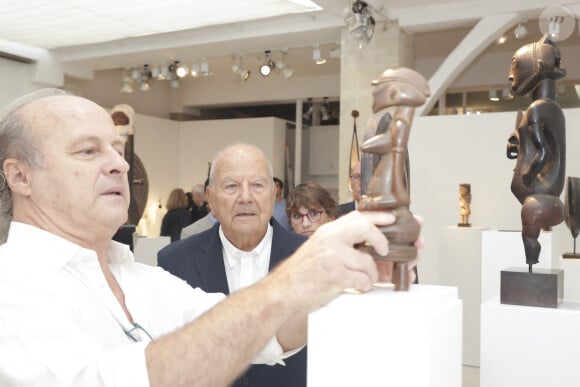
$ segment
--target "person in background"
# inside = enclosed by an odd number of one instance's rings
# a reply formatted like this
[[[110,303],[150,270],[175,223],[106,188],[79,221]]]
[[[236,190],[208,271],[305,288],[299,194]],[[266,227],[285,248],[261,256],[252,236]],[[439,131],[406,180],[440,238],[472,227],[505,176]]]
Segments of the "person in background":
[[[166,204],[167,211],[162,220],[160,236],[171,236],[171,242],[179,241],[182,228],[191,224],[191,215],[187,208],[187,198],[183,189],[177,188],[171,191]]]
[[[192,218],[190,223],[193,223],[207,215],[209,212],[209,208],[207,204],[206,198],[207,178],[204,185],[200,184],[196,184],[191,190],[193,203],[191,209],[191,216]]]
[[[284,197],[284,184],[282,180],[277,177],[273,177],[273,179],[276,191],[275,202],[273,216],[278,222],[282,226],[288,230],[291,230],[289,222],[286,211],[286,201]]]
[[[311,182],[296,185],[287,198],[287,215],[290,220],[291,226],[294,232],[309,237],[322,225],[335,219],[337,211],[337,204],[328,191],[318,184]]]
[[[349,179],[349,188],[352,193],[352,201],[347,202],[343,203],[338,206],[337,217],[339,217],[358,208],[358,202],[362,199],[361,186],[361,165],[360,161],[354,164],[351,169]]]
[[[375,225],[392,225],[395,216],[387,213],[353,213],[323,226],[296,251],[256,284],[242,289],[225,298],[223,294],[211,294],[193,288],[163,270],[136,262],[128,246],[112,241],[112,236],[127,219],[129,202],[128,165],[124,158],[124,141],[116,132],[109,113],[93,102],[58,89],[42,89],[15,100],[0,112],[0,225],[10,224],[0,249],[0,385],[25,387],[88,386],[96,387],[115,386],[148,387],[227,386],[252,363],[277,364],[307,343],[307,314],[339,296],[346,287],[369,291],[375,282],[389,280],[389,270],[374,262],[371,256],[354,249],[360,242],[372,246],[382,255],[388,254],[388,241]]]
[[[193,287],[198,287],[208,292],[234,293],[264,278],[274,267],[282,262],[307,239],[282,227],[273,217],[276,189],[272,175],[272,166],[262,151],[254,145],[241,143],[229,146],[218,152],[211,163],[207,196],[212,212],[218,223],[210,229],[165,247],[158,252],[158,265],[189,283]],[[254,365],[239,377],[233,386],[278,387],[306,386],[306,348],[286,360],[284,365]]]

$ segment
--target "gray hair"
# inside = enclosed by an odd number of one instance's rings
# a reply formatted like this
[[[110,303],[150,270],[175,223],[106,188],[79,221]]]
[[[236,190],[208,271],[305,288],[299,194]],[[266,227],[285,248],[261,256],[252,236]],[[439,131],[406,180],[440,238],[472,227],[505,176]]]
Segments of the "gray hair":
[[[12,194],[8,185],[4,174],[3,167],[5,160],[9,158],[15,158],[24,162],[33,167],[41,167],[43,162],[39,144],[35,141],[31,118],[20,114],[21,108],[34,102],[48,97],[57,96],[66,96],[71,94],[61,89],[47,88],[38,90],[23,96],[15,100],[6,106],[0,113],[0,167],[0,210],[0,230],[5,232],[12,217]],[[5,233],[0,232],[0,243],[5,240]]]
[[[192,193],[203,194],[205,193],[205,188],[203,184],[195,184],[192,189]]]
[[[272,166],[271,161],[267,159],[264,153],[260,148],[255,145],[246,143],[236,143],[222,149],[216,153],[211,163],[209,175],[209,186],[213,188],[213,186],[215,179],[215,173],[216,165],[219,160],[224,154],[227,151],[234,147],[239,146],[245,146],[250,147],[255,149],[265,157],[263,158],[267,161],[269,176],[269,180],[273,187],[273,170]]]

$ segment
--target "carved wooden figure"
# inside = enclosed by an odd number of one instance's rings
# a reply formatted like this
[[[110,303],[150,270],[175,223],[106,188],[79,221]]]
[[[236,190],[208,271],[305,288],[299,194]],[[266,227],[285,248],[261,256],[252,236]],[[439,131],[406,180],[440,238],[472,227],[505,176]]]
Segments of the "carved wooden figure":
[[[459,195],[460,217],[460,221],[458,224],[459,227],[470,227],[471,225],[469,222],[469,216],[471,213],[470,206],[472,197],[471,192],[471,187],[469,183],[464,183],[459,185]]]
[[[556,80],[565,76],[566,71],[560,68],[561,56],[557,45],[546,35],[538,41],[524,46],[517,50],[513,57],[509,74],[512,90],[517,94],[523,96],[531,93],[532,102],[517,123],[516,130],[508,140],[508,158],[517,158],[511,186],[512,192],[521,203],[522,235],[527,264],[531,273],[533,264],[537,263],[541,247],[538,240],[541,228],[549,228],[562,222],[565,217],[564,205],[559,198],[564,186],[566,149],[565,138],[565,119],[561,108],[556,101]]]
[[[380,120],[384,123],[389,122],[389,128],[383,132],[383,128],[378,128],[379,134],[365,141],[361,147],[362,151],[380,156],[369,182],[366,193],[359,203],[359,211],[392,211],[396,216],[396,221],[393,225],[380,228],[389,240],[390,245],[388,256],[380,256],[372,252],[376,260],[394,261],[393,280],[396,290],[407,290],[409,286],[407,274],[408,263],[417,258],[417,250],[414,244],[419,235],[420,227],[408,208],[410,203],[409,186],[409,162],[407,146],[415,108],[423,104],[430,93],[428,84],[424,77],[410,68],[387,69],[372,83],[374,87],[372,113],[376,113],[392,105],[397,107],[392,120]]]

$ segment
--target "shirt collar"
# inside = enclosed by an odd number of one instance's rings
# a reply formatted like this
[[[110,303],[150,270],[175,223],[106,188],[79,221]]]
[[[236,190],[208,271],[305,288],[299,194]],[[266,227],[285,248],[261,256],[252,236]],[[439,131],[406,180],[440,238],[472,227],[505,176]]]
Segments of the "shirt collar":
[[[268,223],[267,231],[264,237],[254,249],[247,252],[239,249],[232,244],[223,233],[222,226],[219,227],[219,234],[222,244],[226,261],[230,268],[240,263],[242,258],[249,256],[256,259],[259,264],[267,257],[267,254],[263,254],[265,248],[270,245],[273,233],[273,229],[270,223]]]
[[[6,243],[7,247],[14,246],[22,252],[21,256],[26,256],[26,265],[31,265],[30,270],[36,269],[44,271],[58,271],[70,262],[75,261],[79,262],[88,261],[93,262],[98,259],[96,253],[92,250],[84,248],[61,237],[39,228],[28,224],[12,221],[10,225],[7,241]],[[111,241],[109,249],[109,263],[121,263],[135,260],[128,246],[115,241]]]

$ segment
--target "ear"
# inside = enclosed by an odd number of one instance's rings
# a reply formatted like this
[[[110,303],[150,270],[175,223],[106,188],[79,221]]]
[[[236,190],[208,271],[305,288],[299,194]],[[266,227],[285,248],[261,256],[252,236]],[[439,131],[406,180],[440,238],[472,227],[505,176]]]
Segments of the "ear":
[[[30,167],[21,161],[13,158],[9,158],[4,161],[3,168],[7,183],[13,193],[17,193],[23,196],[29,196],[31,191],[29,172]]]

